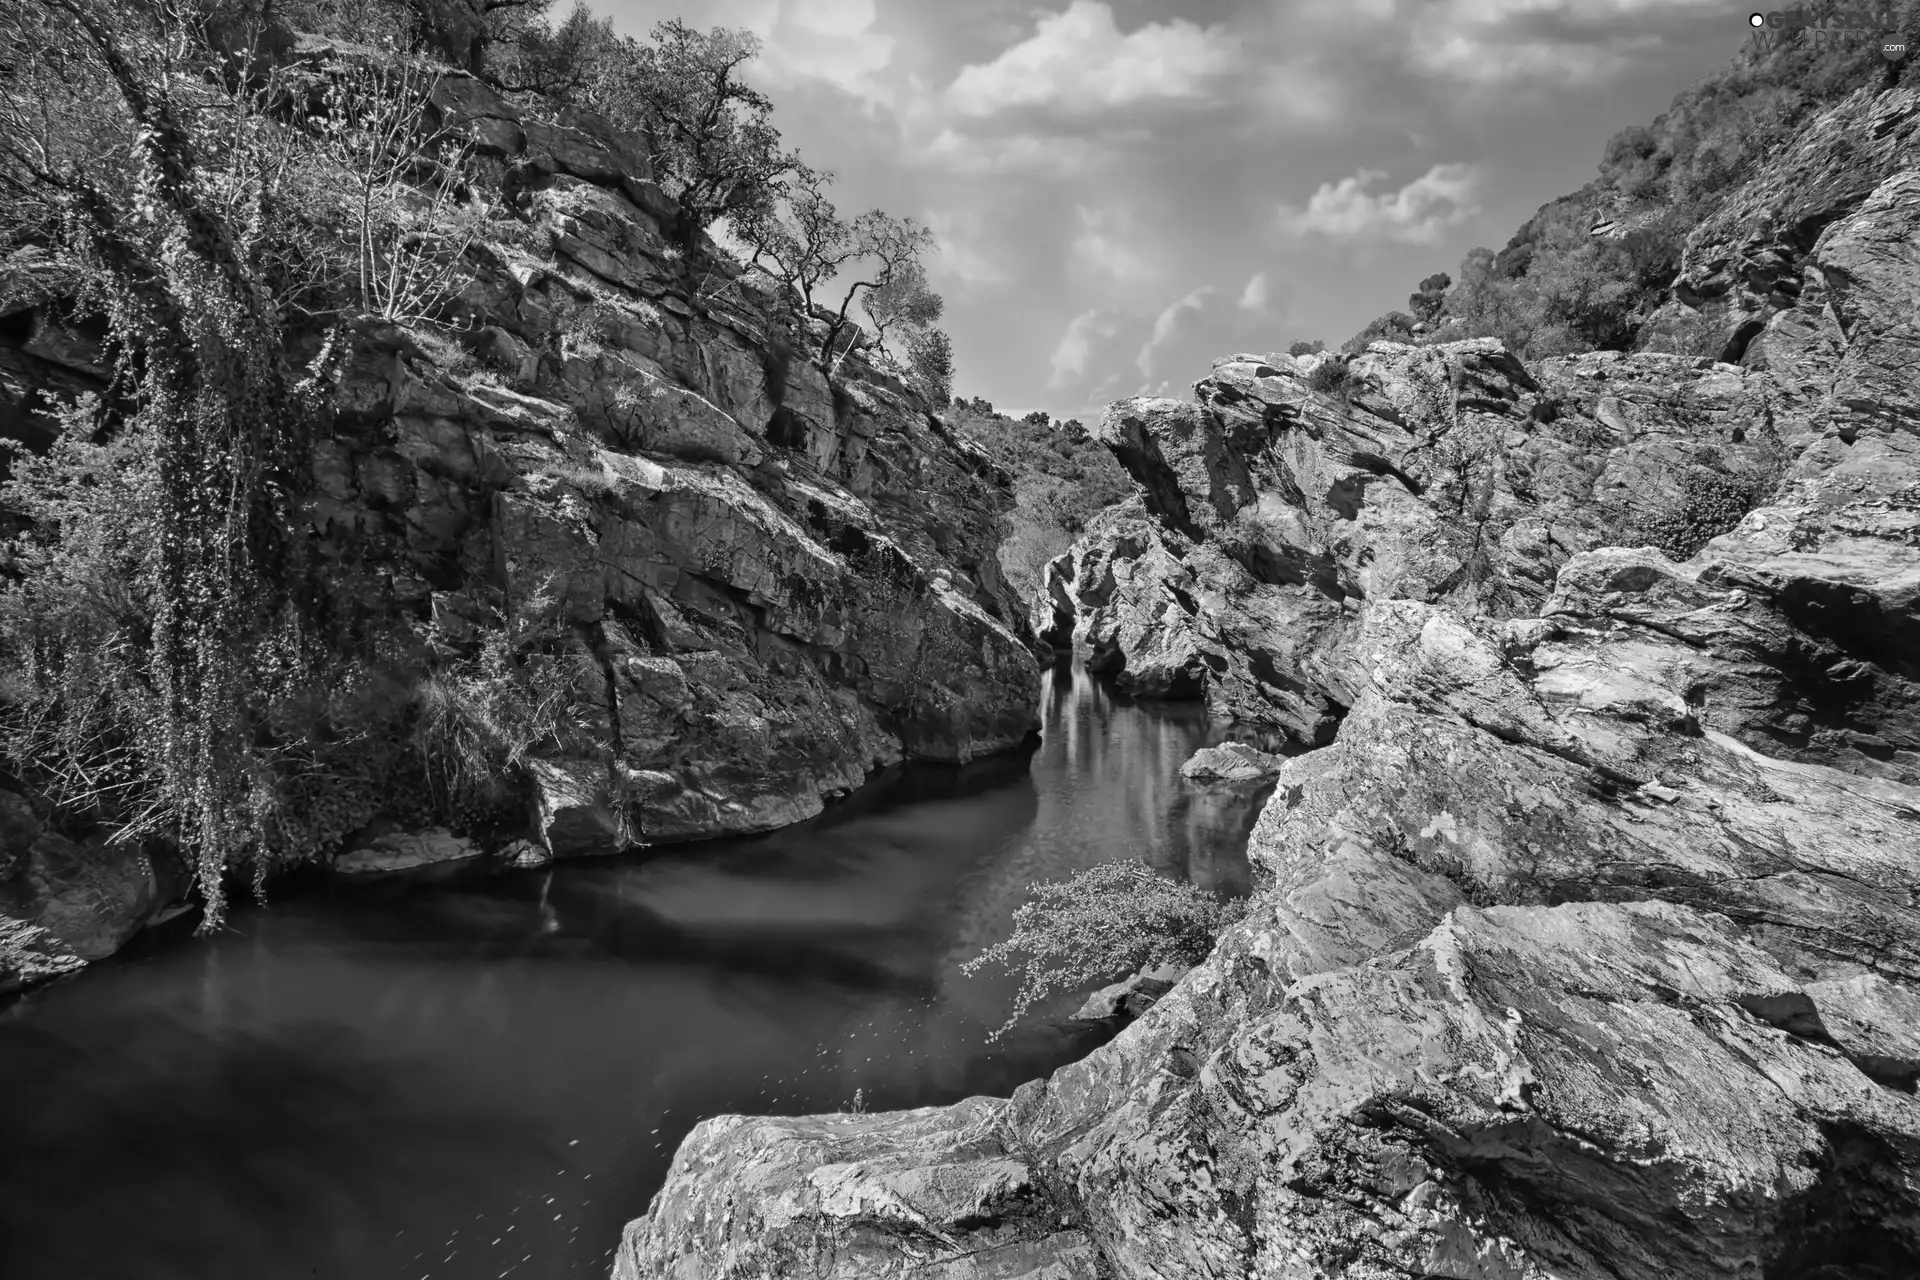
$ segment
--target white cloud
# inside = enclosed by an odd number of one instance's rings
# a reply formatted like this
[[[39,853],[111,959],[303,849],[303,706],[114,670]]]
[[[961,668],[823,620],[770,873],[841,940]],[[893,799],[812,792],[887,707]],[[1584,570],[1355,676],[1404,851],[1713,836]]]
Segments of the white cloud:
[[[1270,304],[1271,291],[1267,273],[1263,271],[1254,274],[1247,282],[1243,290],[1238,304],[1241,309],[1259,312],[1265,311]]]
[[[1078,206],[1075,213],[1080,227],[1069,249],[1071,267],[1081,275],[1114,285],[1122,285],[1150,278],[1155,273],[1151,262],[1136,248],[1132,221],[1121,209]]]
[[[1104,148],[1085,138],[1028,136],[979,137],[942,128],[923,144],[903,150],[902,160],[917,167],[935,169],[943,173],[973,177],[1042,176],[1053,178],[1076,176],[1095,166],[1107,154]]]
[[[1303,209],[1283,205],[1277,222],[1282,230],[1295,236],[1318,235],[1343,242],[1366,243],[1389,241],[1412,244],[1431,244],[1438,240],[1443,231],[1480,211],[1472,201],[1481,178],[1477,166],[1466,164],[1439,164],[1396,191],[1372,194],[1367,189],[1389,177],[1382,171],[1365,169],[1336,183],[1322,184]]]
[[[1417,71],[1480,88],[1528,85],[1556,88],[1603,82],[1631,68],[1636,55],[1661,45],[1664,33],[1687,21],[1744,18],[1744,12],[1729,9],[1724,0],[1458,0],[1444,7],[1424,3],[1410,13],[1408,56]]]
[[[872,104],[887,101],[893,96],[874,76],[892,64],[896,41],[872,30],[877,17],[875,0],[708,0],[701,13],[705,22],[748,30],[760,38],[764,48],[754,67],[757,79],[776,89],[805,81],[829,83]]]
[[[1652,34],[1620,35],[1603,44],[1546,39],[1513,39],[1454,30],[1415,46],[1414,60],[1422,71],[1486,89],[1523,82],[1564,87],[1574,84],[1593,84],[1609,80],[1631,67],[1633,55],[1659,45],[1660,37]]]
[[[1051,358],[1051,376],[1048,384],[1049,390],[1058,389],[1071,379],[1081,377],[1087,373],[1095,341],[1112,337],[1118,327],[1096,307],[1079,313],[1070,320]]]
[[[930,273],[937,279],[950,279],[964,286],[973,287],[1007,283],[1011,276],[993,249],[1000,239],[988,231],[985,220],[979,211],[960,208],[945,208],[930,211],[924,221],[940,246],[929,264]]]
[[[1195,289],[1162,310],[1156,318],[1148,341],[1142,346],[1135,362],[1143,377],[1151,377],[1155,353],[1175,334],[1183,313],[1202,311],[1213,292],[1212,287],[1201,287]]]
[[[1034,35],[1000,53],[992,62],[964,67],[948,91],[949,102],[962,116],[985,117],[1016,109],[1050,109],[1079,114],[1141,103],[1193,102],[1207,99],[1216,82],[1239,63],[1238,44],[1219,27],[1204,28],[1184,19],[1148,24],[1123,35],[1116,25],[1112,8],[1101,0],[1074,0],[1064,12],[1040,16]]]

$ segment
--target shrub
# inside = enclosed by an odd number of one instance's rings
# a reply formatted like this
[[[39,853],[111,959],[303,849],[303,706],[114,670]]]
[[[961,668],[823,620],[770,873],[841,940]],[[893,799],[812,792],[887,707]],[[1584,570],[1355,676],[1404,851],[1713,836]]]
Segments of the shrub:
[[[1045,997],[1116,979],[1139,969],[1162,964],[1193,965],[1206,958],[1219,934],[1246,913],[1244,901],[1225,901],[1190,884],[1171,881],[1139,861],[1117,861],[1082,870],[1065,881],[1034,885],[1033,900],[1016,910],[1012,935],[961,967],[970,976],[991,963],[1022,975],[1011,1017],[989,1037],[997,1041]]]
[[[521,792],[522,772],[537,748],[554,744],[570,719],[574,681],[567,678],[538,681],[518,652],[524,638],[499,627],[488,631],[476,656],[444,665],[421,682],[415,693],[416,717],[410,739],[438,807],[462,824],[490,821]]]
[[[1342,351],[1349,355],[1362,353],[1373,341],[1410,342],[1414,339],[1413,327],[1416,322],[1413,317],[1403,312],[1392,312],[1372,322],[1343,346]]]
[[[1644,544],[1654,546],[1675,561],[1687,561],[1715,538],[1734,529],[1748,513],[1764,502],[1771,485],[1764,479],[1755,475],[1725,473],[1698,464],[1684,473],[1681,500],[1672,508],[1654,513],[1643,521],[1639,535]]]
[[[916,383],[934,409],[945,408],[950,400],[953,360],[950,340],[944,331],[932,328],[910,334],[907,341],[907,359]]]
[[[1326,349],[1326,344],[1320,340],[1296,340],[1289,345],[1288,354],[1294,357],[1302,357],[1319,353]]]
[[[1336,356],[1322,361],[1313,368],[1307,379],[1308,387],[1314,391],[1344,400],[1351,394],[1352,374],[1346,361]]]

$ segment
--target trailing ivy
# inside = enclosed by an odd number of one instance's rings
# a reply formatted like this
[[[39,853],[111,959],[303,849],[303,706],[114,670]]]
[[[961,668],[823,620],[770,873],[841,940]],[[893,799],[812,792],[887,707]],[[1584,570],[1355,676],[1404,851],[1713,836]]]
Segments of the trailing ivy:
[[[210,928],[224,917],[226,868],[252,857],[263,868],[278,798],[259,742],[266,702],[309,684],[316,594],[308,587],[297,513],[313,435],[326,421],[337,342],[327,340],[308,369],[296,373],[287,356],[287,332],[248,235],[261,229],[234,217],[238,202],[213,198],[211,173],[180,95],[186,32],[112,17],[84,0],[45,0],[79,32],[79,47],[118,99],[132,136],[130,198],[104,189],[86,169],[47,158],[31,175],[63,215],[60,246],[93,273],[132,409],[116,432],[141,444],[148,473],[141,489],[144,542],[131,548],[130,583],[147,625],[123,629],[103,655],[106,686],[117,691],[114,740],[139,757],[152,782],[145,810],[129,831],[157,828],[191,855]],[[68,664],[94,661],[69,640]]]

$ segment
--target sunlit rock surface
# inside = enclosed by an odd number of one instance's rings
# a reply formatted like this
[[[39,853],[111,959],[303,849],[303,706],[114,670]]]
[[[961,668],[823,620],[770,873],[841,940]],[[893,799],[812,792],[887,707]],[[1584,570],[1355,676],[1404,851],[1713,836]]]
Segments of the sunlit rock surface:
[[[710,1120],[692,1133],[663,1192],[622,1242],[619,1277],[965,1275],[991,1232],[1015,1234],[1059,1276],[1578,1280],[1888,1280],[1920,1273],[1920,1045],[1920,745],[1913,720],[1920,502],[1911,352],[1919,202],[1911,169],[1867,184],[1819,227],[1798,301],[1772,314],[1761,364],[1601,354],[1525,369],[1491,343],[1375,348],[1353,362],[1347,399],[1308,388],[1309,360],[1231,358],[1198,386],[1197,401],[1117,404],[1102,431],[1143,490],[1052,567],[1034,622],[1051,640],[1077,640],[1143,692],[1202,693],[1220,712],[1263,719],[1318,749],[1284,760],[1250,844],[1257,886],[1248,916],[1116,1041],[1010,1098],[888,1118],[825,1149],[814,1120]],[[813,1180],[871,1169],[868,1195],[833,1196]],[[911,1229],[895,1226],[925,1178],[942,1181]],[[789,1251],[739,1264],[743,1249],[766,1238]]]

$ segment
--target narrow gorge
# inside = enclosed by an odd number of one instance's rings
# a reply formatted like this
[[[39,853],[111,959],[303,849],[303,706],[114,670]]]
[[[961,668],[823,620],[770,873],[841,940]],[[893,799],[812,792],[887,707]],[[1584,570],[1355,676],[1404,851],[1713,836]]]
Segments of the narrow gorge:
[[[1920,1261],[1920,913],[1920,741],[1914,653],[1920,593],[1920,292],[1919,93],[1905,89],[1846,97],[1694,233],[1683,287],[1714,296],[1714,318],[1747,334],[1738,360],[1605,351],[1525,365],[1494,340],[1373,345],[1347,362],[1335,354],[1229,356],[1185,400],[1123,400],[1096,429],[1140,487],[1049,569],[1034,628],[1142,693],[1188,693],[1312,749],[1285,762],[1252,836],[1253,908],[1209,957],[1112,1044],[1006,1098],[886,1116],[712,1119],[693,1131],[653,1207],[629,1227],[617,1276],[1286,1277],[1898,1277]],[[1872,141],[1873,184],[1830,179],[1837,132]],[[1746,210],[1784,205],[1780,238],[1732,238]]]
[[[622,34],[643,10],[475,0],[32,0],[0,19],[0,1265],[6,1280],[483,1280],[1909,1280],[1920,1268],[1920,121],[1920,5],[1752,14],[1756,41],[1605,149],[1598,175],[1333,349],[1279,331],[1474,223],[1478,166],[1444,164],[1383,193],[1344,66],[1354,13],[1298,6],[1298,34],[1079,1],[1030,22],[916,6],[773,4],[748,27]],[[1706,21],[1679,1],[1576,12],[1547,1],[1362,16],[1380,69],[1456,87],[1463,120],[1514,84],[1570,101],[1660,42],[1625,23]],[[1151,273],[1136,215],[1155,200],[1243,291],[1200,285],[1127,329],[1120,285]],[[1070,240],[984,248],[1028,198],[1081,182],[1088,153],[1192,148],[1059,216]],[[794,126],[874,163],[847,183],[931,207],[929,220],[836,211],[828,173],[783,146],[762,83],[792,93]],[[1086,421],[959,397],[944,323],[1001,362],[991,384],[1100,399]],[[1341,101],[1341,179],[1296,202],[1255,181],[1303,160]],[[1184,396],[1156,378],[1205,331],[1286,349],[1225,351]],[[1244,195],[1268,245],[1288,225],[1298,282],[1220,229]],[[1184,133],[1221,82],[1274,117]],[[1390,98],[1394,156],[1434,151],[1424,123]],[[1460,50],[1497,49],[1532,75],[1504,81]],[[1065,320],[1049,364],[1025,308]],[[1134,371],[1094,367],[1138,336]],[[1218,191],[1180,166],[1211,153]]]

